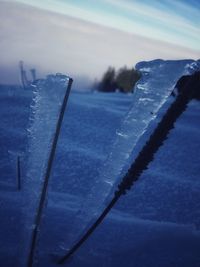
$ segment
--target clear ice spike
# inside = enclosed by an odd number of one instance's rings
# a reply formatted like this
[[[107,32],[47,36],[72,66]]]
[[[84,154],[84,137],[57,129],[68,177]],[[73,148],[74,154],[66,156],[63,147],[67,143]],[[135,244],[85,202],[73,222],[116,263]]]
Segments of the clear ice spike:
[[[81,208],[73,222],[73,227],[70,231],[70,235],[65,240],[69,250],[82,236],[89,227],[97,218],[110,201],[117,186],[120,182],[124,173],[128,168],[127,164],[133,156],[133,151],[137,151],[137,145],[141,145],[140,140],[146,131],[149,125],[157,116],[158,112],[172,92],[179,78],[185,75],[191,74],[200,68],[200,61],[188,60],[172,61],[155,60],[148,62],[141,62],[136,65],[136,69],[142,74],[142,77],[135,86],[132,105],[129,111],[125,116],[120,128],[116,132],[116,136],[111,151],[106,160],[102,168],[99,172],[99,176],[94,179],[93,187],[88,189],[88,193]]]
[[[48,75],[46,79],[39,80],[30,88],[33,90],[34,94],[33,104],[31,105],[30,124],[28,131],[28,142],[27,151],[25,159],[26,163],[25,170],[25,177],[22,186],[22,191],[24,202],[23,206],[24,214],[24,225],[22,242],[24,242],[24,255],[20,258],[22,259],[21,266],[26,266],[27,258],[30,248],[33,236],[33,232],[36,227],[36,219],[39,205],[44,187],[45,179],[49,163],[49,159],[52,152],[52,146],[54,142],[58,125],[58,121],[63,107],[63,102],[68,96],[70,88],[69,86],[70,78],[61,74],[57,74],[55,75]]]

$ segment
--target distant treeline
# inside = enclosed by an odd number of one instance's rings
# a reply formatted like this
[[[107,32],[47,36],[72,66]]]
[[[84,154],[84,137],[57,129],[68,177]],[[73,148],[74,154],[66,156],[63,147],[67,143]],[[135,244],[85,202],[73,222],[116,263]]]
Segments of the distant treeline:
[[[97,91],[106,92],[112,92],[119,91],[125,93],[132,92],[134,87],[135,83],[140,79],[141,75],[138,71],[133,68],[129,69],[125,66],[116,71],[114,67],[109,67],[102,77],[101,81],[96,84],[96,89]]]

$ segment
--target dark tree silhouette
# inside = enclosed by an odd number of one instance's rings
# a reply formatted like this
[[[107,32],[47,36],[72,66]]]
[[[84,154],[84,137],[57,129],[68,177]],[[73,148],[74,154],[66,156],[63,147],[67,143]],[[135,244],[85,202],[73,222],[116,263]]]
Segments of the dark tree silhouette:
[[[119,69],[116,76],[115,81],[119,90],[122,92],[131,92],[133,90],[135,83],[139,80],[140,76],[139,72],[134,69],[135,68],[129,69],[125,66],[125,67]]]
[[[109,67],[108,69],[103,76],[103,77],[98,87],[98,90],[104,92],[111,92],[115,91],[116,87],[115,80],[115,69],[113,67]]]
[[[121,68],[117,71],[117,73],[113,67],[109,67],[108,69],[104,74],[101,81],[100,82],[97,87],[98,90],[104,92],[113,92],[117,90],[125,93],[133,91],[134,86],[141,76],[139,72],[133,68],[132,69],[128,69],[126,66]]]

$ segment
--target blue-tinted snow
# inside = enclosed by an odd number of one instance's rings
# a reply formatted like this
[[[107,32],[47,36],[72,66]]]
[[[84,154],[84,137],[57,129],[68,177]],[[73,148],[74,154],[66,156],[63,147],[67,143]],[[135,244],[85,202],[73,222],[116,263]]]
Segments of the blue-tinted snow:
[[[26,134],[26,129],[29,118],[30,105],[32,93],[30,92],[23,92],[22,88],[15,87],[1,86],[0,89],[0,150],[0,158],[0,213],[0,266],[20,266],[20,256],[22,253],[24,248],[21,244],[20,240],[24,231],[23,226],[24,216],[23,218],[22,202],[23,200],[21,192],[17,192],[16,175],[16,159],[17,155],[22,155],[26,148],[27,139]]]
[[[200,187],[199,176],[200,168],[198,163],[200,147],[199,137],[200,105],[198,101],[192,101],[184,115],[179,119],[164,146],[160,149],[150,167],[127,195],[123,197],[104,222],[67,265],[72,267],[95,266],[103,266],[107,267],[120,266],[133,266],[196,267],[200,267],[200,237],[199,233],[200,219],[199,208],[200,198],[199,191]],[[104,163],[112,147],[115,137],[116,129],[119,129],[122,120],[129,108],[133,99],[131,95],[113,94],[85,94],[73,93],[70,98],[70,102],[65,118],[50,184],[49,198],[41,229],[37,252],[35,266],[45,267],[57,266],[54,262],[55,258],[63,253],[68,246],[66,242],[75,218],[89,192],[94,180],[98,177]],[[21,192],[16,192],[12,182],[14,171],[8,176],[10,155],[7,150],[11,151],[11,160],[13,153],[23,152],[25,148],[25,133],[24,128],[28,118],[28,104],[30,100],[26,93],[19,91],[6,90],[0,92],[1,104],[0,108],[1,128],[1,136],[7,142],[1,142],[1,149],[6,157],[1,156],[0,211],[1,220],[0,236],[0,266],[20,266],[21,256],[25,248],[19,244],[24,231],[23,227],[24,223],[22,208]]]

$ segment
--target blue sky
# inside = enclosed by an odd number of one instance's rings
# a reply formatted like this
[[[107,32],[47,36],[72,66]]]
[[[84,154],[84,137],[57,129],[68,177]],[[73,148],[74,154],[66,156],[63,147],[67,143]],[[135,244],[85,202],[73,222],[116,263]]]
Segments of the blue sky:
[[[48,73],[62,72],[72,76],[76,80],[86,81],[99,79],[109,66],[113,66],[117,68],[124,66],[132,67],[139,61],[150,60],[158,58],[167,59],[200,59],[200,1],[194,0],[111,0],[0,0],[0,83],[15,83],[19,81],[18,61],[23,60],[28,68],[36,68],[38,76],[42,77]]]
[[[99,24],[105,26],[115,28],[126,32],[133,33],[168,42],[177,44],[195,49],[200,50],[200,0],[119,0],[50,0],[33,0],[35,1],[27,0],[20,0],[17,2],[20,2],[39,7],[47,10],[56,12]]]

